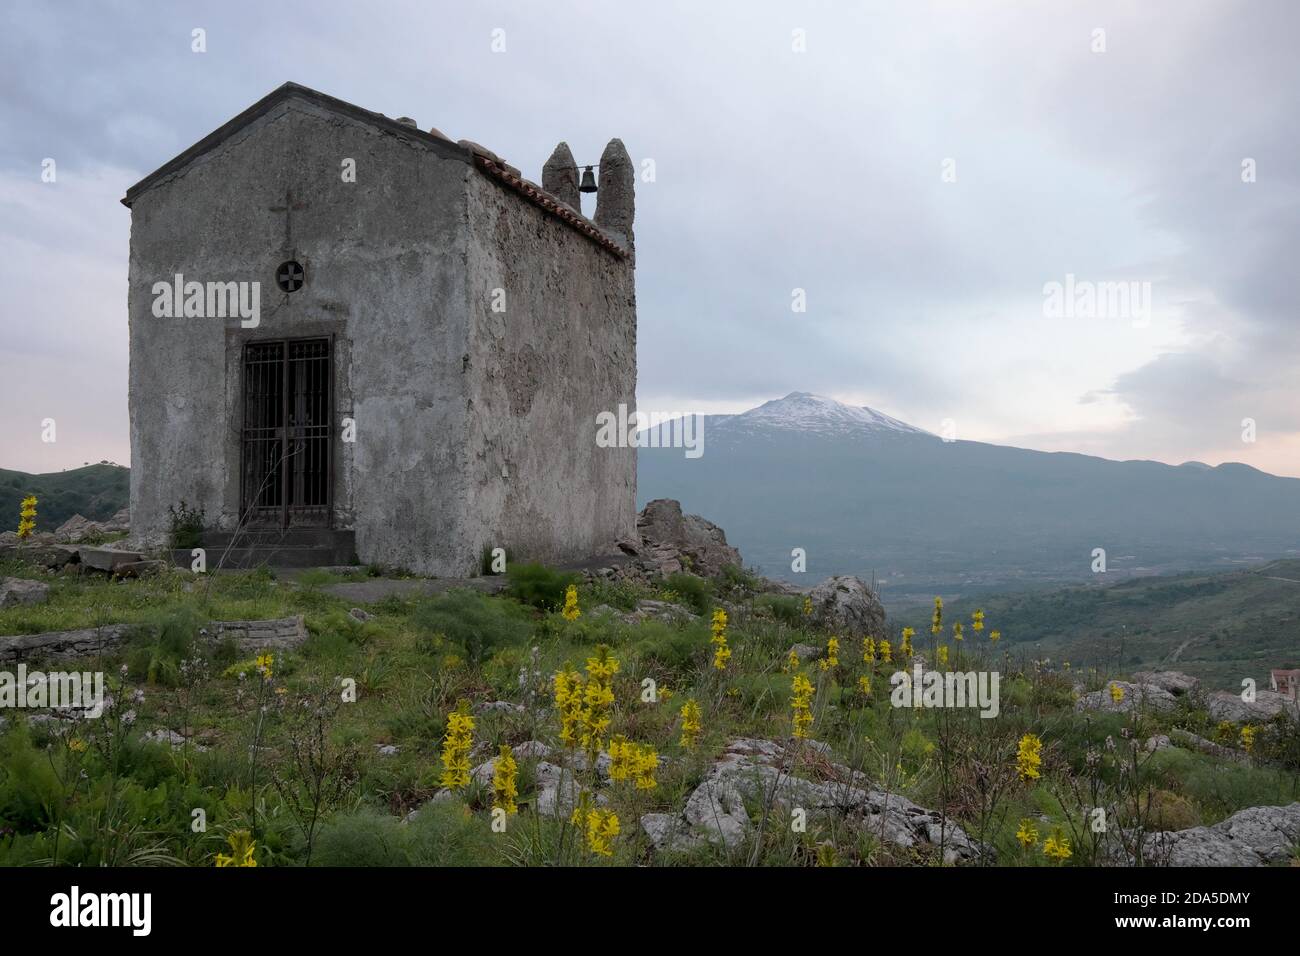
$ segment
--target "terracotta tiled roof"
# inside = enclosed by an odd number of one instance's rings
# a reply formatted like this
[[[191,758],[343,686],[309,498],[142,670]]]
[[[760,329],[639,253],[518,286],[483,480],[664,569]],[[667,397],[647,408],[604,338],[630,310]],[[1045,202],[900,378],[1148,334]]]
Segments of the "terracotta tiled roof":
[[[535,184],[523,178],[505,164],[474,151],[474,160],[477,167],[488,175],[562,221],[598,245],[620,258],[627,259],[629,254],[625,247],[589,220]]]

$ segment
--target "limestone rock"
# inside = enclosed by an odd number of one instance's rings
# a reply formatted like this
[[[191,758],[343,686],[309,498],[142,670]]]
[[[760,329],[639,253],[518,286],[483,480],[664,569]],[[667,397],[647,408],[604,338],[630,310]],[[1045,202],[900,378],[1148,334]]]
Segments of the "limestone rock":
[[[1286,696],[1269,690],[1256,690],[1254,702],[1248,703],[1243,701],[1240,694],[1227,691],[1217,691],[1210,695],[1207,702],[1208,712],[1217,721],[1228,721],[1234,723],[1265,722],[1280,713],[1287,713],[1297,716],[1297,703]]]
[[[755,825],[746,806],[771,801],[774,808],[785,815],[797,807],[806,811],[809,819],[831,818],[880,836],[886,841],[903,847],[944,845],[944,858],[947,863],[970,861],[993,851],[975,842],[951,820],[945,827],[940,814],[920,807],[900,795],[869,789],[865,776],[846,767],[831,764],[835,778],[820,782],[791,775],[789,766],[792,748],[770,740],[739,738],[729,742],[726,751],[688,798],[681,816],[651,815],[641,825],[660,848],[684,848],[701,839],[733,848],[745,840]]]
[[[101,528],[106,533],[117,533],[129,531],[130,523],[129,508],[122,508],[111,517],[105,521],[101,523]]]
[[[96,536],[103,534],[105,529],[101,524],[90,520],[79,514],[75,514],[56,529],[54,533],[56,540],[73,543],[77,543],[89,537]]]
[[[814,587],[807,594],[812,604],[812,619],[817,625],[842,637],[883,636],[885,626],[885,612],[877,596],[858,576],[832,576]]]
[[[641,538],[638,554],[650,562],[661,575],[687,571],[703,577],[719,575],[725,566],[742,564],[740,553],[727,543],[725,533],[720,527],[698,516],[682,514],[680,502],[669,499],[656,499],[647,503],[638,516],[637,525]]]
[[[1200,679],[1175,671],[1143,671],[1132,675],[1133,682],[1139,684],[1153,685],[1176,696],[1195,695],[1200,687]]]
[[[821,648],[811,645],[800,643],[795,643],[789,650],[786,655],[787,660],[791,653],[795,654],[802,663],[817,658],[821,652]]]
[[[561,142],[557,146],[543,167],[542,178],[542,188],[577,211],[581,211],[578,172],[573,155],[567,143]]]
[[[1280,864],[1289,860],[1294,846],[1300,842],[1300,802],[1280,807],[1251,807],[1239,811],[1218,824],[1153,835],[1153,850],[1156,855],[1167,854],[1170,866],[1238,866],[1251,867]]]
[[[81,564],[88,569],[111,574],[116,572],[121,565],[134,564],[146,560],[145,555],[141,553],[104,547],[82,547],[77,550]]]
[[[1094,710],[1104,712],[1128,713],[1137,708],[1159,711],[1167,711],[1177,707],[1177,699],[1170,692],[1151,684],[1137,684],[1117,680],[1110,681],[1101,690],[1085,694],[1076,701],[1075,706],[1076,711]],[[1117,703],[1112,697],[1110,689],[1112,685],[1118,686],[1124,693]]]
[[[45,603],[48,599],[49,586],[43,582],[19,578],[6,577],[0,580],[0,608],[37,605]]]

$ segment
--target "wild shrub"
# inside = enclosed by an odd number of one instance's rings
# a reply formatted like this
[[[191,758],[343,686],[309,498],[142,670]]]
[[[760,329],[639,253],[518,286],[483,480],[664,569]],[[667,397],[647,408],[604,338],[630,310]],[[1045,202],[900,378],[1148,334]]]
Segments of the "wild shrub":
[[[509,565],[506,574],[508,581],[507,593],[522,603],[547,611],[557,610],[563,605],[567,588],[580,582],[580,575],[570,572],[561,572],[537,563]]]
[[[677,572],[666,577],[664,583],[666,589],[674,594],[683,603],[702,615],[707,614],[712,606],[712,584],[706,579],[683,572]]]
[[[423,602],[412,614],[412,623],[420,637],[418,647],[426,653],[439,653],[434,638],[440,636],[461,648],[470,662],[478,664],[500,648],[525,644],[532,632],[528,613],[517,604],[466,590],[456,590]]]

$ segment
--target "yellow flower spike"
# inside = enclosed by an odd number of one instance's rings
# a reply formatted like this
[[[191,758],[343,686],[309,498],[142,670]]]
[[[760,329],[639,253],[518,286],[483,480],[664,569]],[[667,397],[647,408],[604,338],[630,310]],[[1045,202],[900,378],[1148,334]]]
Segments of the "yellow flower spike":
[[[792,710],[792,736],[799,739],[804,739],[808,737],[808,730],[814,722],[811,707],[814,690],[813,686],[803,674],[796,674],[793,679],[791,704]]]
[[[228,835],[227,842],[231,849],[230,856],[219,853],[215,855],[215,867],[240,867],[245,868],[257,866],[255,855],[256,844],[248,830],[237,830]]]
[[[566,621],[572,622],[577,620],[581,614],[578,601],[577,586],[572,584],[567,587],[565,594],[565,603],[562,611],[562,615]]]
[[[888,664],[892,662],[892,650],[889,641],[882,639],[878,644],[881,662]]]
[[[1026,733],[1019,741],[1016,765],[1017,774],[1022,781],[1037,780],[1040,776],[1042,740],[1034,734]]]
[[[680,712],[682,719],[682,732],[679,744],[683,749],[691,750],[695,747],[702,732],[702,719],[700,707],[694,699],[688,699],[683,705]]]
[[[728,617],[724,609],[718,608],[713,611],[711,626],[711,643],[715,645],[713,667],[720,671],[725,670],[732,653],[728,645],[726,632],[728,621]]]
[[[1015,835],[1022,848],[1027,849],[1037,844],[1039,837],[1039,833],[1035,824],[1031,819],[1025,818],[1020,821],[1019,828]]]
[[[518,810],[515,800],[518,795],[517,782],[518,766],[510,747],[503,744],[500,748],[500,753],[494,767],[492,780],[493,798],[493,808],[502,809],[509,815],[516,814]]]
[[[977,632],[984,630],[984,613],[982,609],[977,609],[972,616],[972,629]]]
[[[469,702],[461,698],[458,702],[456,710],[448,714],[442,749],[441,760],[444,767],[440,782],[442,787],[452,790],[464,789],[470,782],[469,756],[472,746],[472,733],[475,726],[475,718],[469,714]]]
[[[1123,687],[1116,683],[1112,682],[1109,688],[1109,693],[1113,703],[1118,704],[1123,700],[1125,693]]]
[[[1042,854],[1060,864],[1072,856],[1072,852],[1069,841],[1064,835],[1061,829],[1057,826],[1044,842],[1042,849]]]

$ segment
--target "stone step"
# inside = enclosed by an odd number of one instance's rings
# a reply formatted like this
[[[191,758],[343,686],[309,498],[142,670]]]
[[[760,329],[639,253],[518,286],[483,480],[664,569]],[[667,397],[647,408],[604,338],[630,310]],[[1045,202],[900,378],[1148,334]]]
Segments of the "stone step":
[[[202,535],[202,547],[206,550],[207,570],[252,568],[260,566],[287,568],[306,568],[351,565],[356,561],[355,534],[352,530],[309,528],[295,528],[284,530],[258,529],[244,530],[237,533],[208,531]],[[172,553],[173,560],[179,567],[190,567],[192,560],[191,549],[175,549]]]

